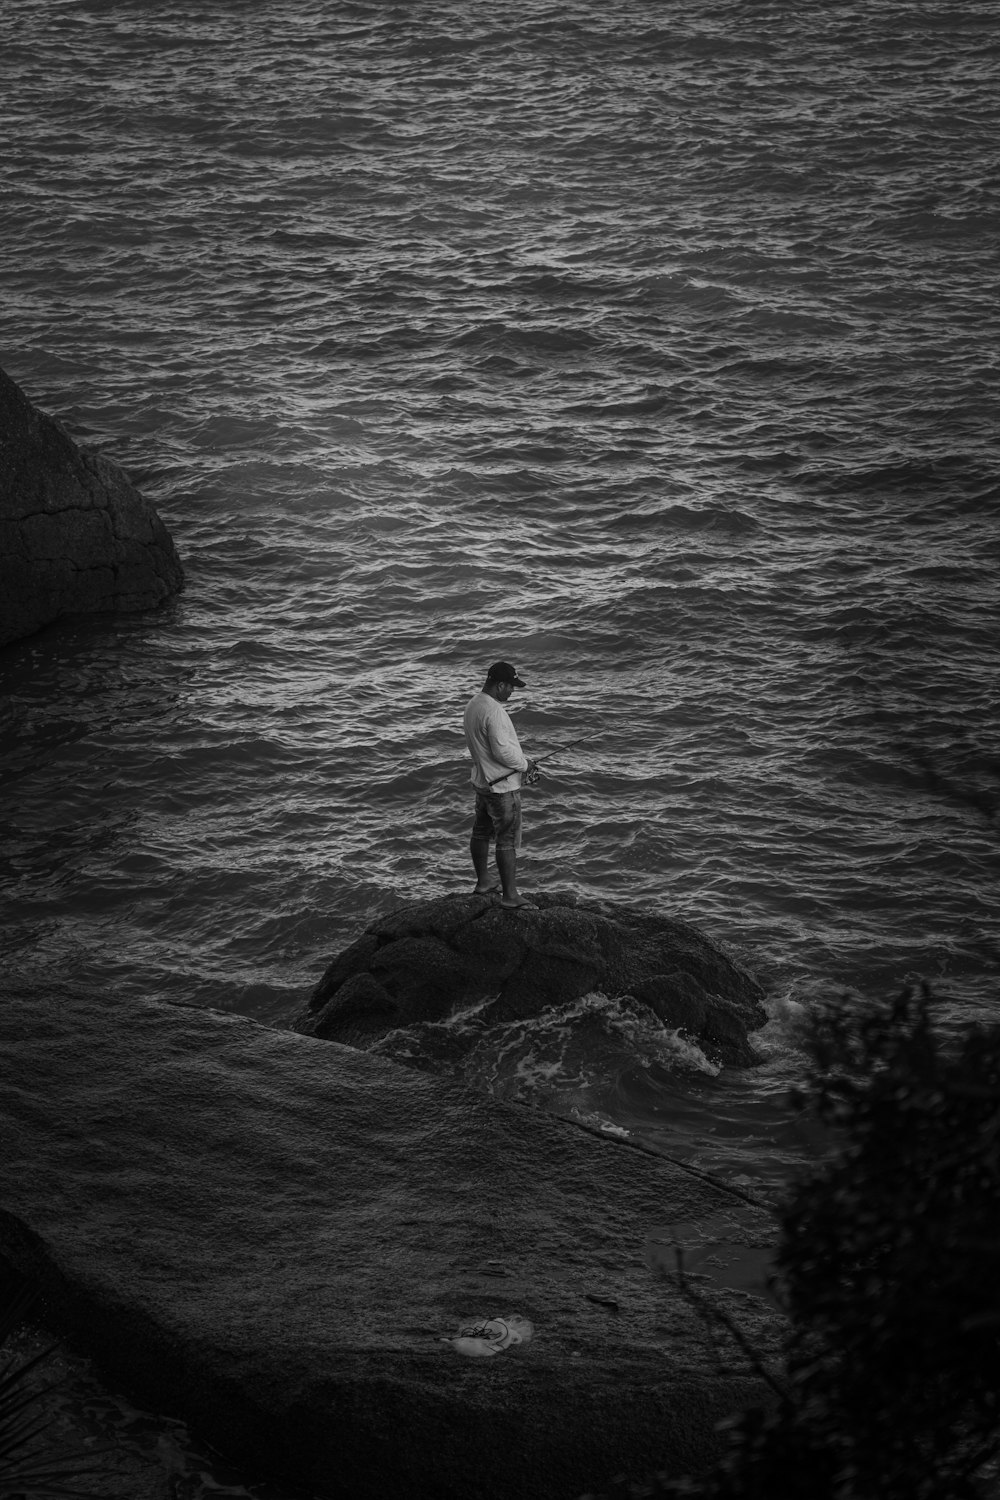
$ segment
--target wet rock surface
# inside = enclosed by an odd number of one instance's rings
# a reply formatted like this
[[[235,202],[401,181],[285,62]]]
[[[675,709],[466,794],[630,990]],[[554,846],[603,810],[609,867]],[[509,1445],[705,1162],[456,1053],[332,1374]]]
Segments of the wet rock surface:
[[[727,1348],[723,1375],[717,1348],[688,1300],[651,1270],[648,1240],[670,1223],[727,1225],[730,1239],[766,1247],[775,1232],[771,1217],[676,1164],[522,1106],[498,1102],[360,1051],[261,1026],[244,1017],[157,1002],[130,1005],[55,982],[47,995],[8,993],[0,1014],[0,1254],[42,1285],[54,1327],[77,1341],[119,1387],[153,1409],[172,1412],[239,1466],[307,1485],[318,1495],[571,1499],[622,1472],[683,1471],[702,1466],[718,1448],[717,1421],[763,1392]],[[465,1358],[450,1340],[467,1323],[511,1314],[531,1321],[533,1338],[487,1358]],[[778,1317],[762,1299],[716,1287],[716,1295],[762,1352],[773,1346]]]
[[[62,616],[83,613],[143,610],[157,606],[183,586],[183,573],[173,542],[152,505],[138,492],[122,469],[106,455],[78,447],[58,422],[36,409],[16,384],[0,370],[0,645],[23,638]]]
[[[666,1027],[680,1030],[698,1044],[710,1060],[732,1066],[752,1066],[758,1059],[747,1035],[765,1024],[762,987],[708,938],[687,923],[615,903],[580,902],[556,893],[535,895],[536,909],[505,910],[495,898],[456,895],[408,904],[381,918],[331,962],[311,998],[309,1012],[298,1024],[308,1034],[362,1048],[398,1028],[440,1019],[493,996],[481,1017],[485,1024],[523,1019],[596,990],[610,996],[630,995],[647,1006]]]

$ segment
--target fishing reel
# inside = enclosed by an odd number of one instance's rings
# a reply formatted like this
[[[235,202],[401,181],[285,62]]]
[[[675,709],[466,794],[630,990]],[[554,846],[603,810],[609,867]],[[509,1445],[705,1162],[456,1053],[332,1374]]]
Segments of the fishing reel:
[[[523,780],[527,785],[532,786],[536,785],[541,779],[541,772],[536,763],[531,763],[528,770],[523,775]]]

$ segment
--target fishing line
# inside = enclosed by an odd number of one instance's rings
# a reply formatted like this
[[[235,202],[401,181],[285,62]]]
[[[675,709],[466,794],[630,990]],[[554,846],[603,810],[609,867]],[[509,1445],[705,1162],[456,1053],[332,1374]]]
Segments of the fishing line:
[[[688,1174],[712,1185],[751,1206],[774,1216],[780,1211],[780,1205],[760,1198],[749,1192],[737,1187],[723,1178],[705,1169],[699,1168],[645,1142],[627,1137],[615,1136],[618,1143],[660,1160],[666,1160]],[[556,1116],[607,1141],[609,1135],[600,1127],[570,1116],[560,1114]]]

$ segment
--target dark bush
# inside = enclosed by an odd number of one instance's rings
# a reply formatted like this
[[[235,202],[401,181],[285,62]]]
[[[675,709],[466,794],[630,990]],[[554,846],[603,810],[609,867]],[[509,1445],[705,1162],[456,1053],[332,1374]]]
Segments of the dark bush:
[[[830,1132],[832,1154],[792,1188],[782,1210],[776,1286],[791,1318],[776,1410],[747,1412],[732,1425],[728,1456],[715,1470],[696,1479],[618,1485],[617,1494],[692,1500],[967,1500],[989,1494],[985,1482],[1000,1451],[1000,1026],[976,1027],[949,1046],[932,1026],[929,996],[905,993],[893,1005],[863,1014],[845,1002],[814,1017],[809,1040],[810,1066],[797,1105],[815,1112]]]
[[[95,1490],[77,1491],[75,1482],[99,1472],[107,1450],[82,1453],[67,1449],[54,1434],[56,1426],[46,1399],[56,1390],[58,1382],[38,1379],[56,1346],[51,1346],[31,1358],[4,1357],[4,1348],[34,1307],[37,1297],[29,1285],[0,1261],[0,1500],[56,1500],[60,1497],[92,1496]]]

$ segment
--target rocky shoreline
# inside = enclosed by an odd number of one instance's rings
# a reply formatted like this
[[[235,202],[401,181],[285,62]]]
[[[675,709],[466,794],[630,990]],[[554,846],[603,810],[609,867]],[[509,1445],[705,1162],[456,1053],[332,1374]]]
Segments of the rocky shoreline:
[[[10,1083],[0,1184],[0,1253],[42,1286],[56,1322],[93,1355],[103,1372],[142,1403],[183,1416],[204,1438],[241,1463],[326,1494],[569,1499],[623,1471],[700,1469],[718,1449],[717,1421],[767,1394],[753,1374],[720,1373],[718,1353],[688,1302],[654,1273],[647,1242],[669,1225],[726,1227],[731,1242],[766,1249],[775,1231],[770,1218],[672,1164],[524,1107],[494,1101],[357,1050],[257,1024],[243,1017],[153,1002],[127,1009],[67,984],[44,996],[10,995],[0,1020],[0,1045]],[[535,1336],[490,1358],[465,1358],[453,1341],[463,1324],[506,1314],[530,1321]],[[778,1337],[778,1315],[761,1297],[716,1286],[717,1295],[762,1350]]]

